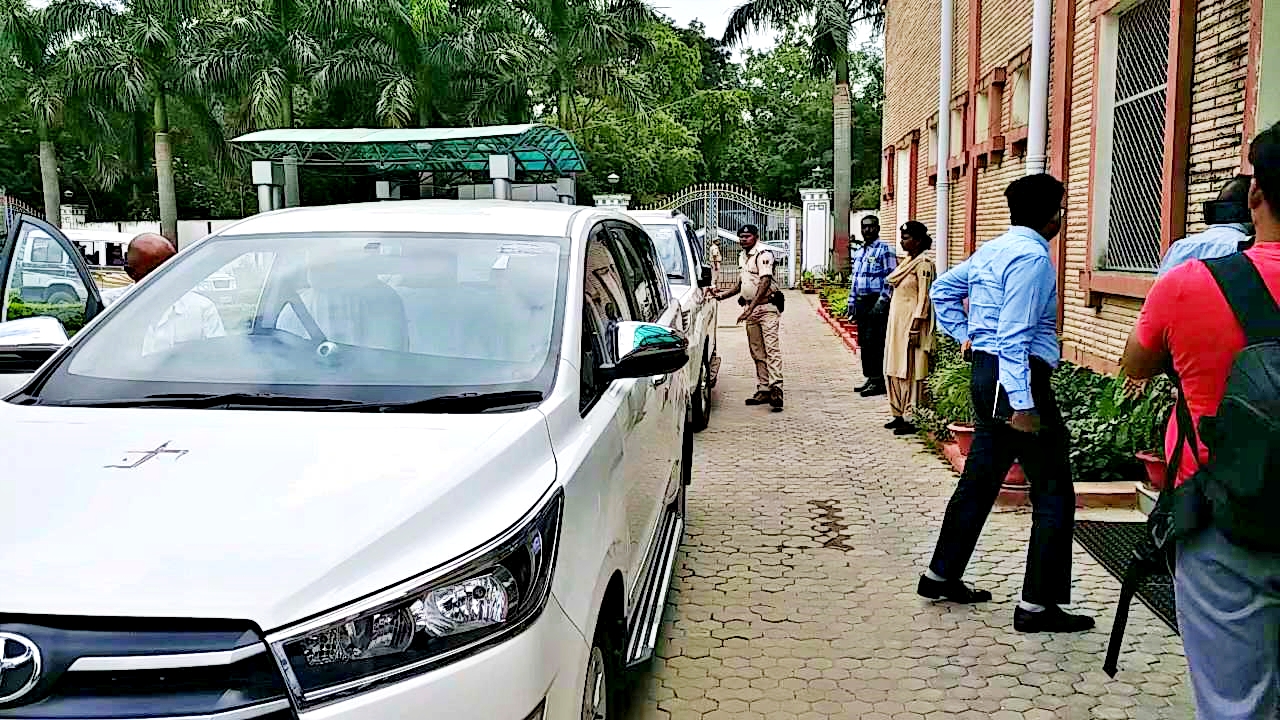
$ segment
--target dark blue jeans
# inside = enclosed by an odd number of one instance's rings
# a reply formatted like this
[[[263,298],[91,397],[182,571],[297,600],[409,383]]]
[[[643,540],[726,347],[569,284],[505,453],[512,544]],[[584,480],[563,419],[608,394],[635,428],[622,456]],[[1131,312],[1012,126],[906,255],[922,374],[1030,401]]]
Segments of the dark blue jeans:
[[[1069,437],[1050,384],[1051,366],[1036,358],[1031,359],[1031,392],[1043,426],[1038,434],[1021,433],[1008,426],[1002,418],[1009,414],[1006,396],[998,383],[998,359],[993,355],[974,351],[971,394],[976,416],[974,440],[962,476],[948,505],[930,568],[944,579],[961,579],[1001,486],[1014,461],[1019,460],[1029,482],[1032,507],[1032,525],[1022,599],[1035,604],[1052,605],[1069,604],[1075,499],[1069,461]]]

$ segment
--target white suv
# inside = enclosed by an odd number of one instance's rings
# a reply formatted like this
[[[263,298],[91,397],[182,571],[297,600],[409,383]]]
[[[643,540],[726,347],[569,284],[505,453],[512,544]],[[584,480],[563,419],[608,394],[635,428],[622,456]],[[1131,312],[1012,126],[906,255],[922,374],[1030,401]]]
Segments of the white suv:
[[[674,210],[656,211],[629,211],[629,215],[642,224],[653,241],[665,270],[674,295],[680,305],[693,359],[686,371],[693,391],[691,418],[695,430],[700,431],[708,426],[712,408],[711,391],[715,384],[720,364],[717,349],[718,303],[706,297],[705,289],[713,286],[712,268],[707,260],[703,243],[688,217]]]
[[[1,503],[0,718],[393,719],[422,716],[497,720],[615,716],[621,672],[651,656],[682,533],[690,469],[686,338],[656,253],[640,226],[618,212],[547,204],[483,201],[406,202],[283,210],[247,219],[187,248],[92,321],[0,406],[0,437],[22,452],[7,453],[8,502]],[[204,281],[235,274],[234,295],[218,305],[199,294]],[[66,242],[57,231],[29,218],[26,225]]]

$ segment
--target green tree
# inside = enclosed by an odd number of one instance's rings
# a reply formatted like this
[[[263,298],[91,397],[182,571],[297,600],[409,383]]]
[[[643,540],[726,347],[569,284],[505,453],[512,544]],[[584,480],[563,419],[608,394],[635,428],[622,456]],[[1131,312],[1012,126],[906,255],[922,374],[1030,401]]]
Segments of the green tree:
[[[90,69],[83,81],[89,90],[105,97],[117,97],[121,106],[131,110],[150,109],[154,134],[154,154],[161,233],[177,242],[177,200],[175,189],[171,119],[174,105],[180,106],[185,116],[207,145],[210,158],[221,171],[232,164],[220,113],[214,102],[215,96],[199,82],[193,63],[198,51],[212,43],[221,27],[219,20],[203,0],[127,0],[122,12],[113,15],[101,34],[87,38],[93,52],[86,61]]]
[[[813,74],[823,75],[834,70],[833,112],[834,116],[834,202],[836,246],[846,248],[836,258],[837,267],[847,269],[849,262],[847,251],[852,183],[850,70],[851,38],[854,26],[868,21],[878,30],[883,24],[884,0],[750,0],[735,10],[730,19],[724,37],[726,43],[739,43],[750,30],[765,27],[786,28],[795,23],[800,16],[809,16],[813,22],[810,28],[810,63]]]
[[[81,55],[77,52],[85,42],[79,38],[104,20],[106,9],[77,0],[59,0],[42,8],[33,8],[24,0],[0,0],[0,94],[7,95],[17,113],[27,115],[37,135],[40,172],[46,220],[57,226],[60,222],[61,193],[55,136],[70,117],[77,116],[82,127],[96,119],[98,109],[89,95],[77,92],[76,79]]]
[[[533,82],[547,90],[553,102],[557,124],[571,131],[590,122],[593,114],[608,106],[640,110],[652,97],[640,74],[632,71],[637,62],[652,50],[650,39],[644,34],[656,17],[645,0],[512,0],[511,5],[520,15],[531,49],[526,70]]]

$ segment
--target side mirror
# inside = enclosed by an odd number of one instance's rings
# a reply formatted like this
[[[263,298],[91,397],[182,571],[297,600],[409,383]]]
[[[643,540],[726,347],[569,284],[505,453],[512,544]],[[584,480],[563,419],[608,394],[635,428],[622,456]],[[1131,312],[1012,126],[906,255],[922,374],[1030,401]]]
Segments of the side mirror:
[[[0,373],[29,373],[35,370],[69,341],[63,324],[56,318],[44,316],[35,316],[0,323]]]
[[[619,359],[616,364],[603,366],[601,370],[609,380],[648,377],[673,373],[683,368],[689,360],[688,341],[682,336],[669,328],[654,324],[628,321],[617,323],[615,331]]]
[[[709,288],[713,286],[714,282],[713,271],[710,266],[702,266],[699,281],[699,287],[704,288]]]

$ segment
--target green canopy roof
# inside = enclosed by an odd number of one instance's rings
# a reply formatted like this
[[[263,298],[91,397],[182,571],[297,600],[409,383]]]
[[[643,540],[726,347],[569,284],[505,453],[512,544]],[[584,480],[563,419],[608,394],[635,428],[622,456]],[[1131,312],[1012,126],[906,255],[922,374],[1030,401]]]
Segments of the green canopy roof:
[[[307,165],[369,165],[379,169],[397,169],[444,172],[475,172],[487,170],[489,155],[511,154],[516,158],[518,168],[530,174],[554,174],[561,177],[585,170],[585,162],[576,144],[566,132],[548,125],[532,124],[467,128],[384,129],[280,129],[259,131],[238,137],[231,142],[257,160],[279,160],[290,156]]]

